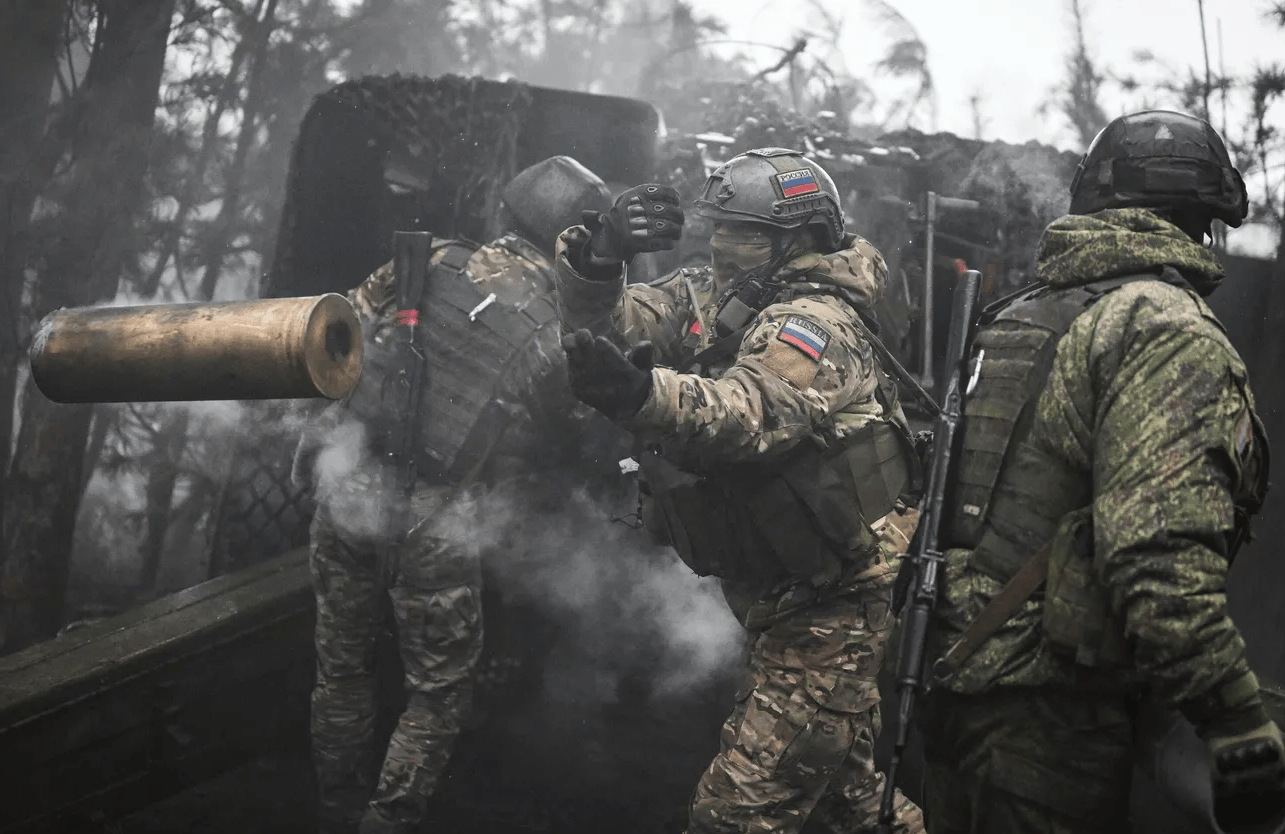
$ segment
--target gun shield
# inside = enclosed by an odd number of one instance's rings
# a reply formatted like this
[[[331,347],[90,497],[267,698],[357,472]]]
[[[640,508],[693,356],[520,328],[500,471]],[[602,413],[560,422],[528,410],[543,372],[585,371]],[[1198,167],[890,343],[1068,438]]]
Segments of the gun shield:
[[[33,379],[45,397],[59,403],[342,398],[354,388],[361,372],[363,345],[359,322],[348,299],[336,294],[230,302],[121,307],[60,309],[43,318],[35,332],[29,354]]]

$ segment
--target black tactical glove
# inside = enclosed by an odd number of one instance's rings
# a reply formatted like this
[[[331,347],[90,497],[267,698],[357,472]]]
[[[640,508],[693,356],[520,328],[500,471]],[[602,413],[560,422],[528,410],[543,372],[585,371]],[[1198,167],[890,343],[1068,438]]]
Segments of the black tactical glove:
[[[1274,722],[1269,721],[1255,729],[1235,735],[1210,735],[1207,740],[1211,758],[1215,822],[1228,834],[1243,832],[1274,831],[1285,821],[1285,748],[1280,730]]]
[[[591,234],[589,249],[591,255],[600,260],[629,262],[636,254],[672,249],[681,237],[684,218],[678,194],[673,188],[657,184],[643,184],[624,191],[606,213],[587,211],[582,215],[584,224]]]
[[[579,399],[613,420],[625,419],[636,414],[650,395],[652,387],[653,348],[651,342],[642,342],[630,349],[628,357],[604,336],[594,338],[587,330],[581,329],[563,337],[562,344],[568,358],[568,374],[572,390]]]

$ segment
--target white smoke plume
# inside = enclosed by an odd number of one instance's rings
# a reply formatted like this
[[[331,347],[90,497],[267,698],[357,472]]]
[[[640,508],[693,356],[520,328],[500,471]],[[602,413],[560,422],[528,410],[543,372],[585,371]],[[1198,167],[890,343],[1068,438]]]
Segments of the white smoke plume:
[[[669,548],[653,544],[645,532],[612,520],[622,509],[584,487],[561,486],[569,480],[536,472],[460,498],[437,534],[482,555],[489,580],[504,601],[538,609],[569,629],[576,653],[593,661],[594,681],[588,685],[569,668],[546,668],[546,686],[576,686],[579,696],[610,703],[623,678],[636,671],[640,662],[649,667],[649,687],[652,697],[682,696],[725,675],[743,659],[744,631],[726,606],[717,581],[696,577]],[[356,420],[341,420],[323,431],[313,469],[319,502],[325,502],[329,518],[347,537],[360,540],[386,533],[389,524],[387,474],[367,454],[366,429]]]

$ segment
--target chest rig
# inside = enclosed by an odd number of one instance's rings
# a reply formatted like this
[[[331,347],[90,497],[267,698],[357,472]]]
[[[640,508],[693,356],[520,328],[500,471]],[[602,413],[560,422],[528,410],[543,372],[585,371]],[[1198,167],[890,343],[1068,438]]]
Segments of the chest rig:
[[[785,453],[761,462],[714,465],[670,455],[661,447],[649,447],[639,456],[644,520],[699,575],[711,575],[753,589],[745,603],[762,603],[764,594],[789,589],[791,599],[800,600],[797,584],[813,590],[812,599],[860,574],[880,559],[876,537],[868,524],[892,512],[899,498],[910,494],[918,468],[906,430],[891,419],[902,414],[895,384],[881,373],[877,396],[886,415],[839,439],[831,426],[821,426]],[[710,378],[731,363],[759,311],[792,291],[784,285],[753,299],[759,307],[748,315],[736,305],[722,304],[713,319],[724,336],[702,350],[691,332],[683,343],[691,358],[678,369]],[[743,305],[748,293],[728,296]],[[694,309],[701,302],[689,289]]]
[[[397,327],[386,343],[367,353],[367,364],[350,407],[372,427],[386,427],[395,420],[414,433],[415,464],[420,476],[434,482],[454,483],[475,474],[486,460],[508,423],[508,415],[495,401],[501,383],[518,357],[544,329],[556,325],[556,309],[543,294],[528,295],[520,304],[501,303],[486,280],[474,281],[467,268],[479,246],[468,242],[443,241],[433,246],[434,253],[443,250],[436,263],[411,275],[420,279],[398,287]],[[416,403],[406,396],[409,363],[423,363]],[[376,428],[372,433],[376,452],[389,432]]]
[[[1042,631],[1052,647],[1086,666],[1130,664],[1121,625],[1110,612],[1109,591],[1098,583],[1093,563],[1092,486],[1090,473],[1072,470],[1029,442],[1036,406],[1051,373],[1058,344],[1075,320],[1111,292],[1139,280],[1159,280],[1184,288],[1190,288],[1174,269],[1166,267],[1163,272],[1120,276],[1066,289],[1039,287],[999,301],[984,311],[974,343],[974,359],[969,388],[977,391],[966,400],[961,459],[947,520],[951,547],[971,549],[970,564],[979,571],[1008,585],[975,620],[960,642],[966,649],[952,652],[951,665],[957,666],[1042,586],[1044,602]],[[1237,497],[1237,530],[1227,547],[1230,556],[1247,536],[1249,518],[1262,502],[1265,485],[1265,458],[1250,490]],[[1266,453],[1266,439],[1255,417],[1255,440]]]

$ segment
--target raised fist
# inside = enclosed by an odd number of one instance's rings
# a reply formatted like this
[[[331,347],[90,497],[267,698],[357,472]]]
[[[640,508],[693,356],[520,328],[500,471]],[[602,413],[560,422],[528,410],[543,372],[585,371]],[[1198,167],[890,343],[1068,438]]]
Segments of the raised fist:
[[[673,188],[653,183],[636,186],[624,191],[606,213],[585,212],[584,223],[591,233],[590,252],[595,258],[628,262],[637,254],[672,249],[681,237],[684,218],[678,194]]]

